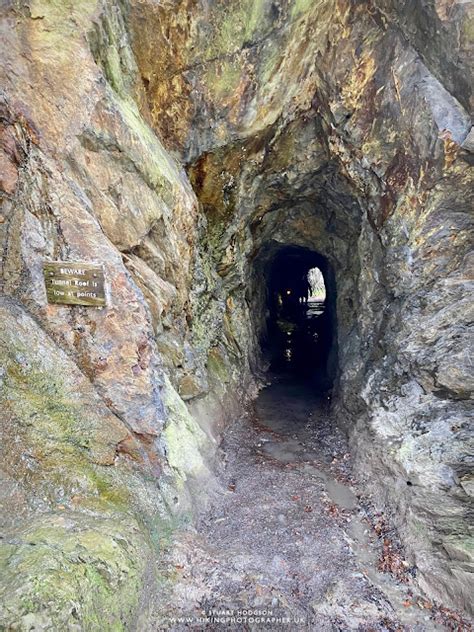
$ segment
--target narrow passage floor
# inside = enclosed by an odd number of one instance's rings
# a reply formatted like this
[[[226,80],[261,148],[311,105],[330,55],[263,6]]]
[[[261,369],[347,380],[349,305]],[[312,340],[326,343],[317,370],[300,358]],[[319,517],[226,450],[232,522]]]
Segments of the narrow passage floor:
[[[274,382],[261,392],[252,412],[238,420],[229,428],[224,441],[225,466],[222,483],[225,490],[219,502],[203,516],[197,528],[177,533],[163,566],[170,580],[153,614],[153,630],[281,630],[344,631],[406,630],[410,632],[455,629],[433,605],[415,590],[413,579],[415,572],[405,563],[396,546],[396,535],[390,532],[383,516],[377,516],[351,476],[351,458],[343,436],[328,414],[327,399],[314,395],[314,389],[288,377],[275,377]],[[380,560],[399,577],[380,571]]]

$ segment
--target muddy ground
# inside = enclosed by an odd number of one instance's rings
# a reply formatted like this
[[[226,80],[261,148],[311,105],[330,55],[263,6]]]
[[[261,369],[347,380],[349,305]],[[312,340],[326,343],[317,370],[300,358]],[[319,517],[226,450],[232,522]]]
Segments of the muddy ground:
[[[177,533],[162,568],[171,581],[153,612],[154,630],[236,630],[393,631],[467,630],[468,626],[459,621],[455,615],[438,608],[416,590],[416,572],[404,559],[388,517],[373,512],[371,504],[351,476],[351,459],[344,436],[331,419],[327,398],[314,394],[314,389],[294,379],[279,376],[262,391],[251,410],[229,428],[223,444],[224,464],[222,474],[225,494],[203,517],[197,527]]]

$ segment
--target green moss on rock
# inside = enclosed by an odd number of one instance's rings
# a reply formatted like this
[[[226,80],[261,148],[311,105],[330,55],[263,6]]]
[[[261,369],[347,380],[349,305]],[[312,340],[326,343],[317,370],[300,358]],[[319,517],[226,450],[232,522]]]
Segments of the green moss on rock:
[[[137,523],[130,517],[122,516],[120,520],[86,517],[82,514],[67,513],[63,515],[50,515],[35,520],[27,527],[15,533],[15,545],[0,548],[0,565],[2,580],[0,587],[0,620],[9,629],[41,629],[122,630],[126,628],[138,603],[141,580],[146,562],[143,552],[147,547]]]
[[[2,514],[17,512],[18,519],[4,531],[0,546],[0,628],[11,630],[47,629],[100,631],[129,629],[141,596],[145,572],[157,554],[161,530],[163,539],[173,528],[155,481],[148,481],[133,462],[116,462],[117,443],[129,435],[127,429],[103,404],[90,383],[73,363],[24,311],[7,301],[0,301],[0,317],[3,327],[0,342],[0,409],[2,413],[2,469],[8,478],[16,480],[22,491],[21,504],[7,498]]]
[[[168,462],[177,474],[177,484],[182,486],[188,477],[198,478],[207,475],[207,469],[203,456],[207,448],[207,437],[196,421],[189,412],[185,404],[171,384],[168,378],[165,379],[164,400],[168,415],[168,422],[164,430],[164,437]]]
[[[209,373],[210,379],[215,379],[219,383],[227,383],[230,381],[231,377],[228,364],[224,356],[218,348],[215,347],[210,349],[208,354],[207,367]]]

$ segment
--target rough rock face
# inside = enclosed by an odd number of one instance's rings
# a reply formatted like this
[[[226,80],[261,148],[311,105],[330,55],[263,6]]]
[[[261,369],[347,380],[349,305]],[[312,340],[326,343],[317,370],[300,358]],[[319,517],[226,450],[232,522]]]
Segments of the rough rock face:
[[[0,396],[2,404],[2,467],[9,519],[5,527],[2,581],[9,594],[0,617],[5,626],[96,626],[105,611],[109,625],[128,626],[164,528],[193,512],[193,481],[212,480],[206,464],[225,419],[253,389],[263,363],[258,345],[265,323],[264,279],[274,257],[286,246],[309,248],[325,257],[330,268],[338,329],[335,404],[357,450],[360,471],[382,505],[397,506],[401,531],[428,594],[464,609],[472,592],[472,539],[466,518],[473,488],[469,466],[468,415],[472,389],[467,337],[471,314],[472,259],[469,255],[473,208],[470,56],[474,15],[468,3],[327,0],[155,2],[29,0],[3,3],[4,91],[1,97],[0,155],[3,204],[0,218],[2,305]],[[47,305],[42,276],[44,260],[85,260],[105,263],[109,304],[104,310]],[[79,579],[82,611],[67,590],[68,576]],[[32,599],[39,576],[45,592]]]
[[[1,147],[3,201],[0,229],[2,237],[2,312],[0,394],[2,426],[2,475],[7,523],[2,538],[2,627],[66,629],[76,624],[92,629],[127,625],[139,601],[145,575],[153,571],[161,542],[173,522],[188,519],[195,503],[184,484],[207,476],[207,467],[200,454],[210,450],[209,440],[185,408],[176,391],[193,366],[193,353],[186,347],[188,300],[196,235],[197,201],[186,176],[139,114],[138,76],[119,7],[97,3],[36,2],[4,6],[2,34],[5,45],[5,91],[2,96]],[[108,288],[108,306],[104,309],[47,305],[41,268],[44,260],[96,261],[104,264]],[[166,378],[163,368],[168,364],[173,383]]]
[[[145,2],[129,11],[133,42],[153,127],[185,163],[208,222],[202,241],[221,278],[216,284],[232,326],[246,346],[241,355],[258,367],[257,338],[263,324],[262,275],[280,246],[310,247],[326,257],[334,273],[337,302],[339,373],[337,405],[357,448],[360,470],[377,496],[400,508],[399,523],[428,593],[466,607],[472,588],[472,542],[466,520],[472,489],[469,476],[468,411],[472,388],[467,336],[472,302],[466,293],[473,278],[469,251],[472,232],[471,123],[468,113],[471,102],[472,9],[464,3],[433,2],[418,6],[394,2],[321,2],[255,3],[216,3],[210,9],[180,2],[168,6]],[[153,50],[159,50],[162,63],[156,65]]]

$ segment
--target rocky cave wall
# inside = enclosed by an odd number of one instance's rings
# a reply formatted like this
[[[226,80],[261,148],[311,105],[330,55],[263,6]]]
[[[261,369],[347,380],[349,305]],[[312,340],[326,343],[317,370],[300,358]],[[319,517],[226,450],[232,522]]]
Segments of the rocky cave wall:
[[[466,514],[473,487],[468,472],[468,405],[472,390],[467,351],[471,304],[466,290],[473,278],[469,253],[472,207],[469,57],[474,17],[465,3],[440,0],[408,5],[391,0],[367,1],[201,2],[178,0],[170,3],[31,0],[4,4],[2,28],[6,49],[1,129],[2,353],[1,389],[6,532],[2,555],[3,622],[25,627],[33,622],[62,627],[76,620],[94,629],[105,615],[111,624],[127,626],[140,603],[141,587],[174,523],[192,518],[198,498],[193,480],[214,494],[210,464],[223,423],[254,393],[261,364],[258,341],[263,321],[262,266],[282,245],[314,249],[329,260],[337,289],[338,351],[337,416],[351,434],[361,476],[383,505],[396,506],[401,533],[429,594],[457,607],[467,607],[473,554]],[[104,262],[109,288],[107,309],[47,306],[41,267],[44,259]]]
[[[2,37],[4,52],[1,104],[1,269],[0,400],[2,440],[1,628],[99,629],[127,627],[140,613],[146,618],[144,579],[153,578],[161,549],[176,524],[190,520],[197,505],[205,504],[206,496],[189,493],[194,480],[213,494],[213,480],[208,468],[215,447],[182,401],[195,374],[195,353],[189,343],[190,289],[197,241],[198,202],[183,168],[170,156],[140,113],[141,85],[120,5],[111,2],[44,2],[2,4]],[[47,305],[41,266],[45,260],[93,261],[104,265],[108,295],[106,309]]]
[[[161,6],[149,2],[130,12],[134,48],[145,88],[147,116],[167,145],[185,164],[207,220],[201,250],[212,260],[220,278],[213,286],[240,342],[245,372],[248,358],[258,368],[258,334],[262,325],[261,275],[253,269],[261,251],[272,243],[310,247],[327,257],[336,273],[339,348],[338,417],[349,429],[358,457],[358,470],[377,497],[399,509],[398,523],[426,591],[435,597],[466,608],[472,588],[472,543],[468,515],[472,491],[468,422],[472,389],[468,355],[468,329],[472,313],[466,290],[472,287],[472,260],[469,253],[472,234],[472,137],[470,113],[472,102],[472,7],[460,2],[403,3],[389,0],[378,2],[246,2]]]

